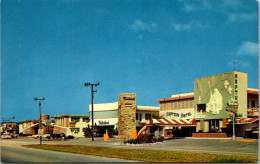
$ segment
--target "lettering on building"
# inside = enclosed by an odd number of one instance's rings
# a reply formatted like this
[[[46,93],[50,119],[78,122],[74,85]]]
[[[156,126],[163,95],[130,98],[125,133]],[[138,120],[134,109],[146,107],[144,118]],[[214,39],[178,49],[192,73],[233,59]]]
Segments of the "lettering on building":
[[[99,121],[99,124],[106,125],[104,124],[109,124],[109,121]]]
[[[123,97],[124,100],[135,100],[135,98],[133,97]]]
[[[168,112],[167,111],[166,116],[172,116],[184,118],[192,115],[190,112],[186,113],[181,113],[181,114],[173,112]]]

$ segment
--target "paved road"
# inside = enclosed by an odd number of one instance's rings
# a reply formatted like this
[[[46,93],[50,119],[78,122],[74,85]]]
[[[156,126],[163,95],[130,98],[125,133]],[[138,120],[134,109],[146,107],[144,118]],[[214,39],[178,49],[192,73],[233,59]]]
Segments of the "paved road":
[[[18,146],[24,143],[23,142],[15,140],[7,140],[9,141],[2,140],[1,143],[1,161],[4,163],[25,163],[29,162],[31,163],[38,162],[45,163],[56,162],[63,163],[67,162],[71,163],[80,162],[129,162],[138,162],[140,161],[126,160],[120,159],[95,156],[78,154],[68,153],[59,152],[43,150],[24,148]]]
[[[248,139],[238,139],[234,141],[230,139],[208,139],[202,138],[204,139],[198,138],[199,139],[193,138],[181,138],[177,139],[166,140],[164,144],[146,145],[127,145],[123,144],[123,140],[114,140],[104,141],[101,139],[97,139],[93,142],[89,140],[84,139],[80,139],[72,141],[68,141],[57,143],[55,144],[78,145],[82,145],[110,147],[124,148],[143,149],[163,150],[174,151],[194,152],[203,153],[221,154],[232,155],[255,156],[259,156],[258,147],[258,140]]]

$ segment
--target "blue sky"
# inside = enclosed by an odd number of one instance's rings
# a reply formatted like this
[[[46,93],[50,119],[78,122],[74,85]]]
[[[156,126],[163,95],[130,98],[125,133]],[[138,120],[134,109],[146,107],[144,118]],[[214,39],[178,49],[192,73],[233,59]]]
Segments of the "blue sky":
[[[137,105],[145,105],[160,106],[156,99],[167,98],[174,94],[194,91],[194,79],[206,76],[233,71],[234,67],[232,60],[237,59],[236,70],[248,73],[248,88],[258,88],[258,5],[256,0],[165,0],[161,1],[155,0],[114,0],[110,1],[100,0],[1,0],[1,11],[1,118],[7,119],[15,115],[14,121],[19,121],[27,119],[38,119],[38,102],[34,101],[33,97],[46,98],[42,105],[42,113],[51,115],[68,114],[88,114],[88,106],[91,102],[91,87],[84,87],[85,82],[100,83],[95,94],[95,103],[117,102],[119,93],[137,93]]]

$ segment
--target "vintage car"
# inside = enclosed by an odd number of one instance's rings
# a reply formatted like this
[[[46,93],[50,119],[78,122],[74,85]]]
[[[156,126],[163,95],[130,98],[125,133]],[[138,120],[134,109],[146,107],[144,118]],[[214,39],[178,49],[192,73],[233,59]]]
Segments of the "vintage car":
[[[1,137],[1,139],[11,139],[12,138],[11,135],[7,134],[2,134]]]

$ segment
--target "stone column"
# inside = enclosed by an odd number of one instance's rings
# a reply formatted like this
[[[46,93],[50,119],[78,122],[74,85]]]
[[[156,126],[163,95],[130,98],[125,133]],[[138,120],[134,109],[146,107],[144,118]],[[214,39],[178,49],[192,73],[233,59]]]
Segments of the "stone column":
[[[119,95],[118,108],[118,134],[123,136],[127,136],[127,137],[131,136],[131,134],[132,130],[136,130],[136,94],[130,93],[132,94],[127,93],[123,93]]]

